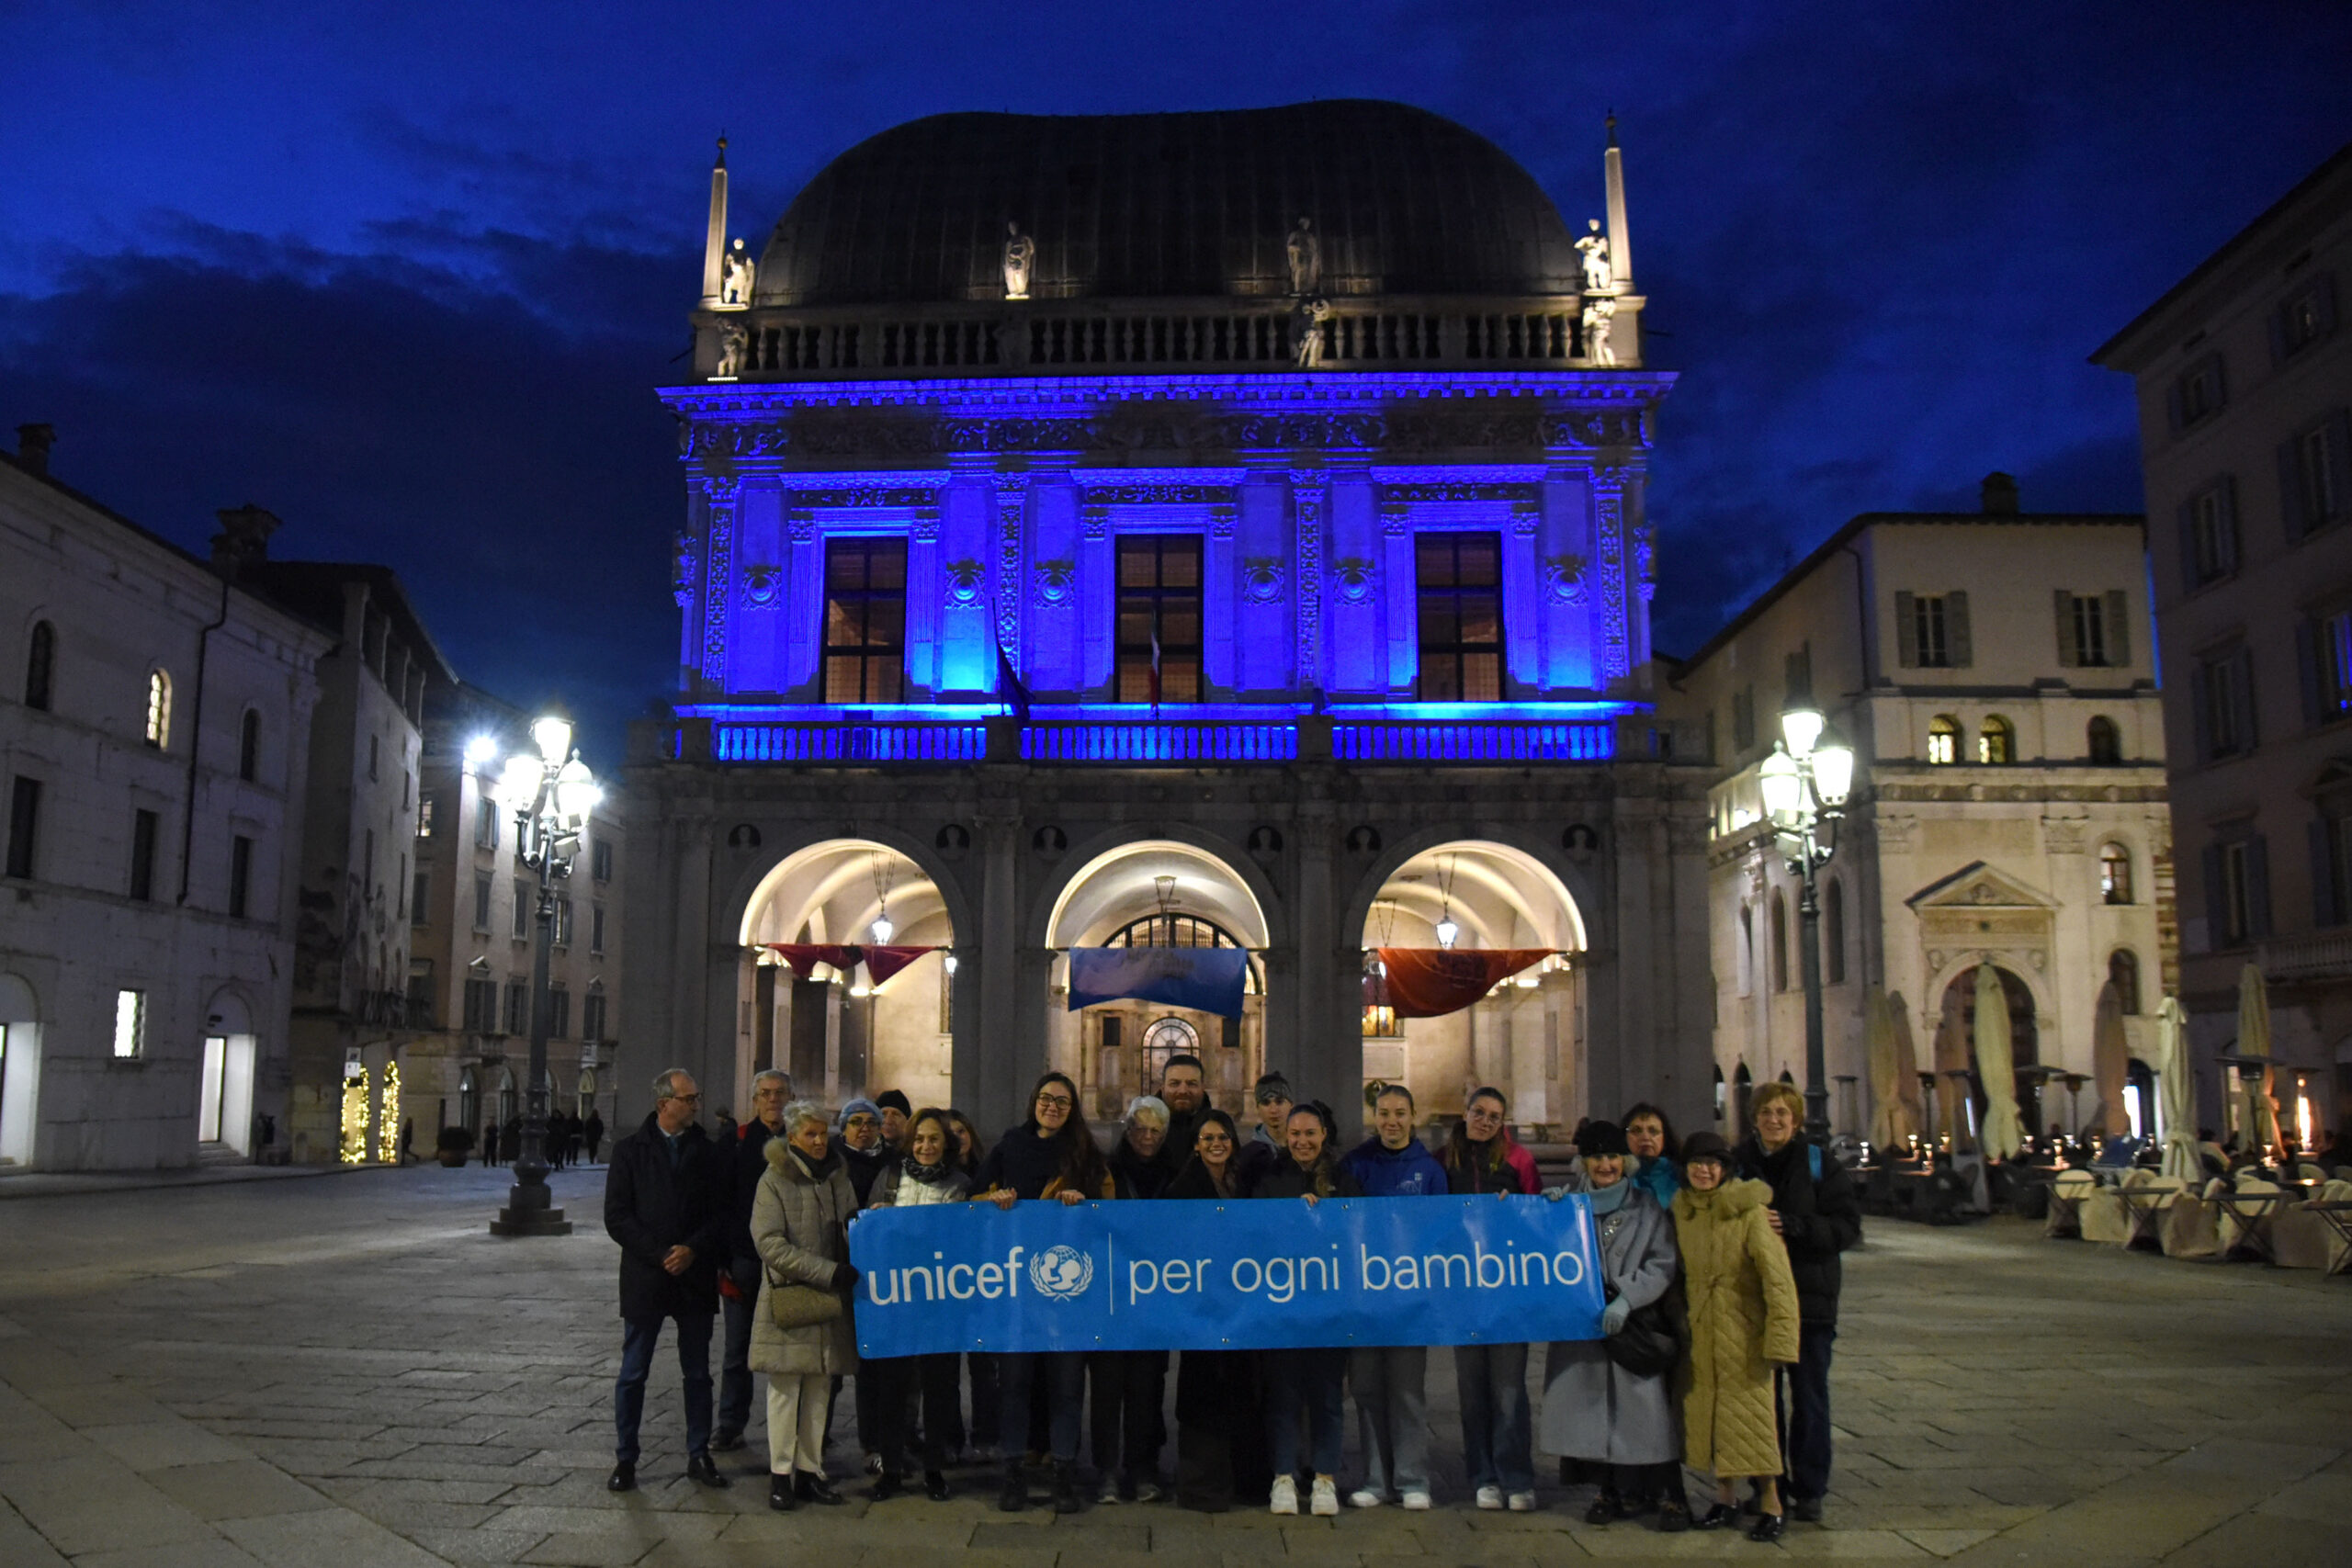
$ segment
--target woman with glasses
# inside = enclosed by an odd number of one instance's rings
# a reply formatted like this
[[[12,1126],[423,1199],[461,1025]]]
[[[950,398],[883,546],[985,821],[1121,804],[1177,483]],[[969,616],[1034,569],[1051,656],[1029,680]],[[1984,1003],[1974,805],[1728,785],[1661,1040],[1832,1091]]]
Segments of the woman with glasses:
[[[1345,1377],[1350,1355],[1346,1348],[1315,1347],[1267,1352],[1264,1358],[1267,1399],[1266,1424],[1274,1472],[1270,1492],[1270,1512],[1296,1516],[1299,1412],[1306,1405],[1311,1445],[1310,1513],[1328,1517],[1340,1512],[1335,1476],[1342,1454]],[[1284,1125],[1285,1151],[1259,1179],[1251,1195],[1257,1199],[1295,1199],[1311,1206],[1327,1197],[1358,1197],[1363,1194],[1355,1179],[1340,1164],[1329,1147],[1335,1129],[1330,1111],[1318,1101],[1294,1105]]]
[[[1060,1072],[1047,1072],[1036,1083],[1028,1117],[1000,1140],[983,1163],[975,1184],[978,1197],[1009,1211],[1017,1201],[1048,1200],[1069,1204],[1115,1196],[1113,1177],[1080,1111],[1074,1081]],[[1081,1508],[1076,1461],[1085,1388],[1085,1355],[1080,1352],[1025,1352],[998,1356],[1001,1433],[1006,1457],[1000,1508],[1010,1513],[1026,1509],[1029,1500],[1021,1460],[1032,1439],[1030,1398],[1033,1382],[1042,1380],[1047,1388],[1048,1440],[1054,1464],[1052,1504],[1056,1513],[1076,1513]]]
[[[1626,1111],[1621,1122],[1635,1163],[1630,1179],[1649,1192],[1662,1207],[1670,1207],[1681,1183],[1680,1145],[1665,1112],[1654,1104],[1640,1102]]]
[[[926,1495],[934,1501],[947,1501],[952,1495],[944,1472],[958,1424],[957,1356],[953,1351],[862,1360],[859,1376],[875,1383],[874,1405],[881,1423],[876,1448],[885,1464],[870,1494],[875,1501],[885,1501],[904,1490],[902,1463],[914,1433],[909,1419],[910,1404],[920,1393],[922,1460]],[[868,1210],[964,1202],[969,1187],[952,1161],[953,1137],[945,1112],[928,1107],[916,1113],[908,1124],[908,1150],[876,1181]]]
[[[1097,1350],[1089,1356],[1092,1457],[1100,1481],[1099,1501],[1105,1504],[1151,1502],[1159,1499],[1159,1455],[1166,1441],[1162,1410],[1168,1359],[1166,1349]],[[1163,1156],[1171,1119],[1170,1107],[1157,1096],[1133,1099],[1125,1111],[1122,1136],[1108,1158],[1118,1199],[1148,1200],[1163,1196],[1173,1171]]]
[[[1532,1512],[1536,1506],[1532,1443],[1532,1412],[1526,1387],[1527,1344],[1456,1345],[1453,1350],[1461,1414],[1464,1468],[1478,1509]],[[1541,1184],[1532,1155],[1512,1139],[1507,1122],[1508,1102],[1500,1089],[1483,1086],[1470,1095],[1463,1121],[1453,1127],[1442,1158],[1453,1194],[1533,1195]]]
[[[1184,1349],[1180,1355],[1176,1393],[1177,1446],[1176,1499],[1182,1506],[1209,1513],[1225,1512],[1237,1502],[1256,1503],[1268,1495],[1271,1475],[1261,1404],[1258,1351]],[[1231,1201],[1247,1195],[1242,1171],[1242,1141],[1229,1114],[1213,1108],[1204,1110],[1196,1127],[1193,1153],[1165,1190],[1169,1200]]]

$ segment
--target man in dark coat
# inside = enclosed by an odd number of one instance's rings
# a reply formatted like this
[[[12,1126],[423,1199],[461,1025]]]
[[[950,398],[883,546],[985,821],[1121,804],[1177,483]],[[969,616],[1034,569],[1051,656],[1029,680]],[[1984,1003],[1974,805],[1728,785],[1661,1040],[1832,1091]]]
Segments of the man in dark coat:
[[[727,1255],[730,1170],[697,1123],[699,1088],[684,1069],[670,1069],[655,1078],[655,1107],[638,1131],[616,1142],[608,1171],[605,1210],[606,1230],[622,1249],[619,1275],[620,1314],[625,1324],[621,1369],[616,1386],[616,1463],[607,1485],[614,1492],[634,1490],[644,1393],[663,1319],[675,1320],[685,1407],[689,1477],[709,1487],[727,1486],[711,1458],[712,1393],[708,1350],[718,1303],[718,1270]]]
[[[1832,1451],[1828,1382],[1842,1276],[1841,1253],[1861,1239],[1859,1190],[1834,1154],[1810,1143],[1800,1131],[1804,1102],[1792,1086],[1774,1082],[1758,1090],[1749,1116],[1754,1129],[1736,1151],[1739,1176],[1763,1180],[1772,1188],[1770,1219],[1785,1244],[1800,1299],[1800,1359],[1782,1373],[1787,1510],[1792,1519],[1819,1522],[1830,1472]]]
[[[1159,1097],[1169,1111],[1168,1126],[1159,1157],[1171,1173],[1182,1168],[1193,1154],[1198,1125],[1207,1106],[1204,1069],[1199,1058],[1186,1052],[1170,1055],[1163,1069]]]
[[[585,1141],[587,1158],[591,1164],[597,1160],[605,1130],[599,1110],[592,1106],[583,1124],[583,1134]]]
[[[734,1143],[720,1149],[730,1164],[729,1214],[729,1258],[719,1283],[725,1323],[716,1432],[711,1447],[718,1452],[742,1449],[752,1404],[752,1376],[747,1360],[763,1267],[751,1237],[752,1211],[760,1181],[768,1168],[764,1146],[783,1131],[783,1111],[793,1092],[788,1075],[771,1067],[752,1078],[752,1118],[740,1125]]]

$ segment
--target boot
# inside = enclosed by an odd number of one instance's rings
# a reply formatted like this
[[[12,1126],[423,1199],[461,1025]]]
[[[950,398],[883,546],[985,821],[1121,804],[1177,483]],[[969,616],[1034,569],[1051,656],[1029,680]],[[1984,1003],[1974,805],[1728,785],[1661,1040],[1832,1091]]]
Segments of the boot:
[[[1057,1514],[1078,1514],[1083,1507],[1075,1461],[1056,1460],[1054,1466],[1052,1495],[1052,1510]]]
[[[1022,1461],[1017,1458],[1006,1461],[1002,1485],[998,1506],[1001,1512],[1023,1512],[1029,1506],[1028,1491]]]

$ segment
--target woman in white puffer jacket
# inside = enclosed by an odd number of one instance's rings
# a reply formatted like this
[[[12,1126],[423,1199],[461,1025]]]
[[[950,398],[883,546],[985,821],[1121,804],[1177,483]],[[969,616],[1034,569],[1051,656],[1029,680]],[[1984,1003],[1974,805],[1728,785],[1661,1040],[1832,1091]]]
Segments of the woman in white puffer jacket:
[[[953,1352],[862,1360],[859,1375],[876,1377],[878,1385],[876,1405],[883,1416],[877,1445],[884,1467],[871,1493],[877,1502],[897,1495],[904,1489],[902,1468],[907,1450],[907,1416],[911,1393],[920,1387],[922,1404],[922,1456],[926,1495],[935,1501],[946,1501],[952,1494],[944,1473],[945,1435],[960,1429],[959,1356]],[[865,1211],[968,1201],[968,1182],[957,1166],[957,1140],[947,1111],[934,1108],[919,1110],[908,1125],[908,1154],[878,1175]]]

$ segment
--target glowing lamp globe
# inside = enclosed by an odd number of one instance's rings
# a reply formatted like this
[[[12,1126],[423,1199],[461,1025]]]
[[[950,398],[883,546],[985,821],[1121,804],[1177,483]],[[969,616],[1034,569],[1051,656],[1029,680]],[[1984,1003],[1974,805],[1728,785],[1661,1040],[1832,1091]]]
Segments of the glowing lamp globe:
[[[1815,792],[1825,807],[1834,809],[1843,807],[1850,794],[1855,761],[1853,749],[1833,736],[1818,744],[1812,760]]]
[[[1775,750],[1758,766],[1758,782],[1766,813],[1778,824],[1785,826],[1794,823],[1802,816],[1804,784],[1797,762],[1786,750],[1776,747]]]
[[[592,772],[575,754],[556,773],[555,789],[557,812],[568,829],[575,830],[585,822],[601,795]]]
[[[888,945],[895,932],[895,924],[885,915],[878,915],[871,924],[870,932],[873,942],[877,945]]]
[[[1444,949],[1453,949],[1459,935],[1460,927],[1449,915],[1440,919],[1434,929],[1440,946]]]
[[[519,809],[534,803],[545,774],[545,765],[537,759],[524,753],[517,753],[507,758],[496,787],[497,795],[508,807]]]
[[[1801,761],[1810,755],[1821,736],[1826,721],[1822,714],[1809,705],[1789,707],[1781,716],[1781,736],[1791,755]]]

